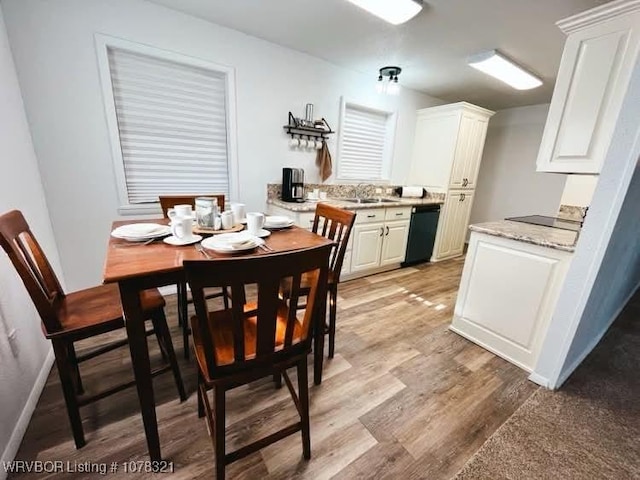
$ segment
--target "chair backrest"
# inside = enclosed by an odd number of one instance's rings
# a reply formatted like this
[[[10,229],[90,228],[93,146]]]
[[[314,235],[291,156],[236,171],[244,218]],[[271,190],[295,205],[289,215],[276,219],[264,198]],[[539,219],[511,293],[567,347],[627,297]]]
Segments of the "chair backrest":
[[[184,262],[186,277],[190,285],[198,321],[194,326],[194,338],[199,338],[203,346],[208,370],[214,376],[263,365],[267,365],[310,349],[311,333],[314,312],[326,296],[329,257],[331,245],[324,245],[319,247],[284,253],[244,258],[189,261]],[[209,313],[204,294],[204,288],[231,286],[232,305],[230,309],[218,311],[214,315],[224,314],[228,321],[226,327],[226,346],[233,344],[232,361],[223,364],[217,360],[215,352],[225,347],[214,343],[214,330],[222,325],[213,325],[208,321]],[[305,272],[310,279],[311,287],[302,320],[298,319],[295,307],[298,303],[301,278]],[[245,286],[257,284],[257,303],[255,309],[245,305]],[[279,296],[280,281],[291,278],[291,301],[287,304]],[[286,325],[283,330],[282,318],[286,318]]]
[[[52,333],[62,329],[56,313],[58,304],[66,296],[50,264],[36,239],[33,235],[22,213],[16,210],[0,215],[0,244],[7,254],[22,280],[41,318],[47,333]]]
[[[355,212],[331,206],[331,205],[320,203],[316,206],[316,210],[312,230],[316,234],[321,235],[335,242],[330,259],[330,270],[333,275],[333,281],[338,283],[347,246],[356,216]]]
[[[159,200],[164,218],[168,218],[167,210],[177,205],[186,204],[190,204],[194,209],[195,205],[195,199],[199,197],[203,197],[216,198],[219,210],[222,211],[225,207],[225,194],[201,194],[199,195],[163,195],[159,196]]]

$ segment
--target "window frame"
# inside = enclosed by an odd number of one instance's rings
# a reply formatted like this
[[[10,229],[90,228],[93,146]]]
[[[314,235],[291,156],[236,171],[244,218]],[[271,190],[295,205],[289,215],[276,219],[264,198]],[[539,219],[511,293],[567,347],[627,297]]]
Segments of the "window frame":
[[[229,194],[231,198],[238,198],[239,191],[237,147],[235,68],[229,66],[217,64],[203,59],[103,34],[95,33],[95,41],[102,95],[106,118],[119,203],[118,214],[123,215],[156,214],[162,211],[159,202],[143,204],[133,204],[129,203],[124,162],[122,154],[120,136],[116,111],[111,74],[108,56],[108,49],[113,48],[144,55],[167,61],[210,70],[225,75],[225,89],[227,140],[227,157],[229,180]]]
[[[394,151],[397,122],[397,111],[384,109],[375,107],[359,102],[353,101],[341,96],[340,109],[340,129],[338,135],[338,151],[337,174],[336,179],[342,182],[350,182],[359,181],[385,185],[391,183],[391,174]],[[387,115],[385,146],[382,162],[382,178],[378,179],[345,177],[342,172],[342,154],[344,135],[344,124],[347,106],[375,113]]]

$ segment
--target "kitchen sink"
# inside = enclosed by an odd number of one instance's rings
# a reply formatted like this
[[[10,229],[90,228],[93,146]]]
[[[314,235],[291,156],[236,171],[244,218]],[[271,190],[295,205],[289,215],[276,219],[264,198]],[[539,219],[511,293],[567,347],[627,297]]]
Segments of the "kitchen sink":
[[[361,204],[366,204],[389,203],[394,203],[398,201],[396,200],[389,199],[383,198],[343,198],[342,201]]]

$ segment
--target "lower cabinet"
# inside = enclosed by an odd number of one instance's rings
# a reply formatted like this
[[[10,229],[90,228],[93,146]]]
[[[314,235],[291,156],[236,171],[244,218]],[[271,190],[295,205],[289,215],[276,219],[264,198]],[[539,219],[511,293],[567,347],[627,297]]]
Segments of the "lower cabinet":
[[[452,191],[447,193],[440,217],[434,248],[434,252],[431,261],[437,261],[461,255],[464,250],[465,243],[471,210],[473,204],[474,190],[458,191]]]
[[[450,329],[527,371],[534,369],[562,286],[572,258],[572,253],[519,241],[476,232],[472,232],[463,270],[452,323]]]
[[[365,224],[355,225],[352,231],[353,241],[351,268],[351,272],[354,273],[369,270],[379,266],[383,246],[384,230],[384,223],[374,223],[372,224]]]
[[[404,261],[407,247],[409,228],[409,221],[398,221],[396,222],[388,222],[385,226],[380,264],[380,266],[400,263]]]

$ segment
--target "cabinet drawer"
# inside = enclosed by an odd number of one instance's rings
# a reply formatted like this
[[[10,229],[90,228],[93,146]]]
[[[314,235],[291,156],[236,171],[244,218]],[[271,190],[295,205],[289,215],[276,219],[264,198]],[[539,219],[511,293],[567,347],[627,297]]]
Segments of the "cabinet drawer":
[[[297,225],[302,228],[309,230],[311,230],[315,216],[315,212],[306,212],[304,213],[298,213],[297,218]]]
[[[358,224],[368,223],[379,222],[383,221],[385,217],[385,209],[381,208],[379,209],[363,209],[356,212],[357,213],[355,223]]]
[[[397,207],[393,208],[386,208],[385,219],[386,221],[401,220],[410,219],[411,215],[411,207]]]

